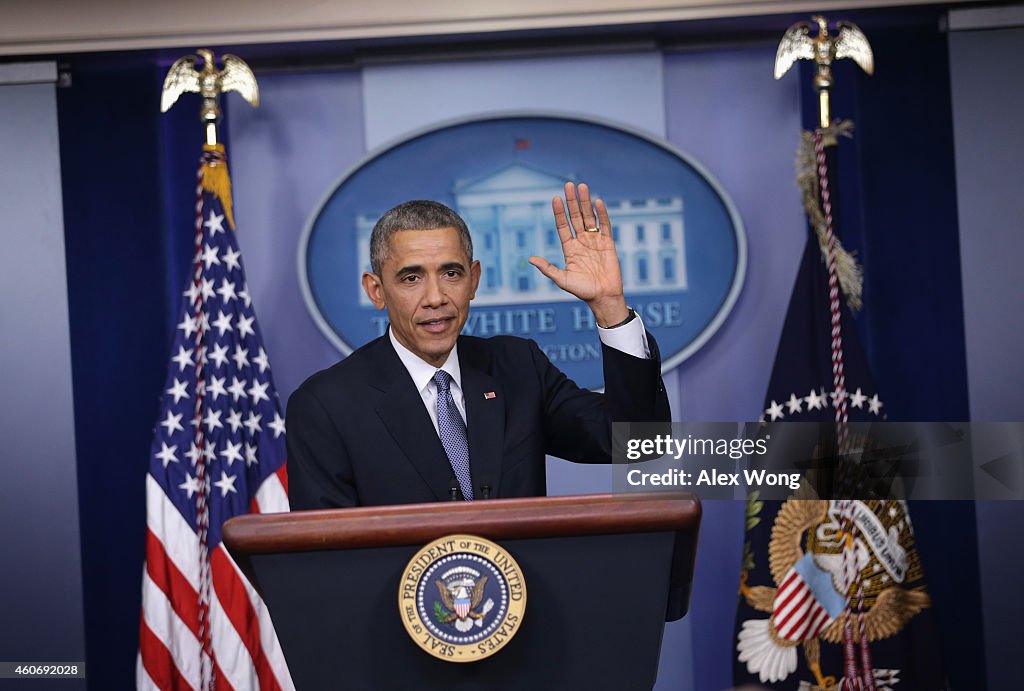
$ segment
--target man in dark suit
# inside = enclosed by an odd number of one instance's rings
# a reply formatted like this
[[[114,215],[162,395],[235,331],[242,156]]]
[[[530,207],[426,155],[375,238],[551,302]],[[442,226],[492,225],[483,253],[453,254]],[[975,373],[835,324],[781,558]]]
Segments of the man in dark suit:
[[[287,411],[289,496],[292,510],[464,499],[545,495],[545,453],[580,462],[611,463],[611,421],[669,421],[670,412],[661,377],[657,344],[625,301],[620,270],[606,208],[600,199],[591,205],[587,185],[566,184],[566,203],[556,196],[552,207],[566,262],[561,270],[539,256],[529,262],[564,290],[587,303],[595,316],[602,344],[605,394],[581,390],[550,362],[533,341],[513,337],[477,338],[460,335],[480,278],[480,263],[472,259],[472,241],[463,219],[442,204],[424,201],[407,202],[385,213],[371,234],[371,271],[362,276],[363,287],[375,306],[388,312],[389,331],[332,367],[310,377],[290,398]]]

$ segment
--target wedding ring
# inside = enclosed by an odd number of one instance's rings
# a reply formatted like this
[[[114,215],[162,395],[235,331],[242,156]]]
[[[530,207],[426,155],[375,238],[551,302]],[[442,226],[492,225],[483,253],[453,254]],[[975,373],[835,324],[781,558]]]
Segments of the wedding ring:
[[[591,228],[585,228],[586,233],[587,232],[591,232],[592,233],[599,232],[599,228],[595,227]]]

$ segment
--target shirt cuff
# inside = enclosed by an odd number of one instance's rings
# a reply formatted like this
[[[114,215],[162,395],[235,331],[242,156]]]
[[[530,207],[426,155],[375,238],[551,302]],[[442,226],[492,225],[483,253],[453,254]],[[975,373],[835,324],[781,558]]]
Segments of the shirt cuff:
[[[650,359],[650,352],[646,336],[646,331],[638,312],[635,318],[621,326],[606,329],[598,326],[599,338],[604,345],[641,359]]]

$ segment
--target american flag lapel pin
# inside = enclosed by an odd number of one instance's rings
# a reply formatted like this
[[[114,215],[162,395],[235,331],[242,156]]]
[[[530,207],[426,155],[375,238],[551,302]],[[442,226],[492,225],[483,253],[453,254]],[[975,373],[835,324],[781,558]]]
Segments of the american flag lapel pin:
[[[496,393],[492,391],[489,391],[484,393],[484,399],[487,400],[495,399],[496,397]]]

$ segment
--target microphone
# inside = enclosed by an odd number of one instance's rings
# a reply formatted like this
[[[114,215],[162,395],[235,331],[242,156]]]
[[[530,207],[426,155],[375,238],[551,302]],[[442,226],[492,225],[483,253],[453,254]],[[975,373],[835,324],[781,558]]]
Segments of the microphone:
[[[484,482],[480,485],[479,492],[480,499],[485,500],[489,499],[492,488],[491,484],[489,482],[489,478],[484,478]]]
[[[453,474],[450,481],[450,501],[458,501],[459,490],[459,486],[457,480]]]

